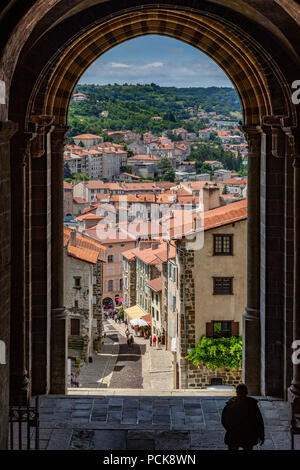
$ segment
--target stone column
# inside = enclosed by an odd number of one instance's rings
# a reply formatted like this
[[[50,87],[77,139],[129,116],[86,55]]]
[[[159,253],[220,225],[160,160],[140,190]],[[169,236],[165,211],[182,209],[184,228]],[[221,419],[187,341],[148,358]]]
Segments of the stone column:
[[[246,312],[243,317],[243,382],[247,384],[250,394],[255,395],[260,395],[260,168],[261,146],[261,138],[262,132],[260,127],[252,126],[242,128],[246,135],[248,143],[248,186],[247,190],[248,198],[247,250],[247,303]]]
[[[11,305],[10,298],[11,290],[10,286],[11,272],[11,225],[10,221],[11,213],[11,200],[10,196],[11,190],[10,161],[10,141],[17,129],[17,124],[7,120],[7,122],[0,122],[0,185],[1,189],[0,194],[0,285],[1,298],[0,319],[0,333],[1,351],[5,356],[0,355],[0,450],[7,450],[8,434],[9,387],[10,342],[10,323]]]
[[[294,292],[293,315],[293,341],[300,341],[300,154],[298,153],[295,157],[293,165],[294,169]],[[293,376],[291,386],[289,390],[289,401],[297,401],[299,410],[300,408],[300,364],[296,359],[300,356],[296,354],[293,363]],[[293,348],[299,350],[300,346],[298,342],[297,347]]]
[[[63,240],[63,153],[66,135],[69,129],[67,126],[62,126],[56,125],[51,134],[51,245],[52,249],[51,256],[52,260],[51,265],[51,385],[50,392],[53,394],[65,394],[67,385],[67,331],[66,318],[64,304],[64,289],[63,291],[64,278],[63,255],[64,255]]]
[[[19,132],[12,141],[11,152],[11,207],[12,211],[11,222],[12,229],[11,238],[12,249],[11,268],[11,342],[10,346],[11,356],[10,364],[11,368],[10,375],[10,400],[11,404],[26,404],[29,398],[30,390],[28,372],[26,368],[26,345],[27,341],[26,330],[25,285],[25,273],[26,265],[25,244],[26,222],[25,214],[26,212],[26,169],[30,155],[30,148],[31,142],[35,135],[34,133],[25,133]]]
[[[53,116],[35,116],[31,118],[36,128],[36,136],[31,145],[31,173],[32,193],[31,230],[32,268],[31,283],[32,289],[31,293],[32,303],[32,394],[47,394],[50,389],[50,339],[51,317],[51,168],[50,139],[51,125],[53,121]]]

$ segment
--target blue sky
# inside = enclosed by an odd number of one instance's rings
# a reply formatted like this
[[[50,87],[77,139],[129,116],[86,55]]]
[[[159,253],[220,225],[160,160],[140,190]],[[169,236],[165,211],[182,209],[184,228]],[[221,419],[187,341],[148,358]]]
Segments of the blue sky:
[[[133,84],[140,83],[149,83],[153,82],[161,86],[191,87],[226,86],[233,86],[230,80],[219,66],[210,58],[195,48],[175,39],[162,36],[149,35],[130,40],[115,47],[104,54],[90,66],[78,82],[84,84],[101,84],[116,83],[120,84],[127,83]]]

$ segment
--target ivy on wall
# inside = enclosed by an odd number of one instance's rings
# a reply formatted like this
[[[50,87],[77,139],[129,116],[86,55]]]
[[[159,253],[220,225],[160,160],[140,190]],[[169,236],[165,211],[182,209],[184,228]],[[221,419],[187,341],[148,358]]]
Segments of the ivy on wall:
[[[218,369],[225,368],[233,370],[242,367],[242,337],[235,337],[235,336],[227,338],[212,338],[202,335],[196,347],[192,349],[186,357],[189,360],[197,367],[202,364],[211,369]]]

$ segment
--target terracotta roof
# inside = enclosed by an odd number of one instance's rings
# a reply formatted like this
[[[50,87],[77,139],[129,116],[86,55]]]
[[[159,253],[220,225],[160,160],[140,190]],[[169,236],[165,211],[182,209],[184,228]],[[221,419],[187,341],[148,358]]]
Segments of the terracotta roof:
[[[88,213],[76,217],[78,221],[89,220],[101,220],[104,218],[101,216],[99,216],[95,214]]]
[[[102,137],[98,135],[90,134],[80,134],[82,135],[73,136],[73,139],[93,139],[97,138],[101,139]]]
[[[92,228],[84,230],[84,234],[86,234],[90,237],[101,242],[101,244],[105,246],[106,245],[116,243],[127,243],[129,242],[134,243],[134,239],[126,233],[122,232],[115,231],[114,236],[115,234],[115,239],[111,236],[107,237],[108,238],[99,239],[97,232],[97,228],[96,227],[92,227]],[[107,224],[101,224],[101,229],[103,229],[103,233],[104,232],[109,230]]]
[[[202,213],[203,227],[205,231],[242,220],[247,219],[247,198],[239,201],[207,211]],[[195,229],[195,219],[200,216],[196,213],[191,214],[186,218],[183,210],[180,218],[180,211],[177,211],[178,213],[173,220],[167,221],[170,224],[168,230],[172,239],[180,238],[184,235],[191,234],[203,229],[200,228]]]
[[[220,183],[225,184],[229,184],[238,185],[247,184],[247,180],[248,179],[244,178],[240,180],[235,179],[237,178],[229,178],[231,179],[224,180]]]
[[[67,250],[68,255],[86,262],[91,263],[95,265],[99,258],[103,263],[106,259],[106,249],[103,245],[96,241],[76,231],[76,246],[71,245],[70,241],[71,235],[71,229],[64,227],[64,246]]]
[[[77,204],[85,204],[89,205],[89,202],[80,197],[74,197],[73,200],[74,203]]]
[[[122,255],[125,259],[130,260],[134,259],[136,255],[136,251],[137,253],[139,249],[139,247],[135,247],[137,248],[127,250],[123,252],[122,251]]]
[[[64,181],[63,185],[64,189],[73,189],[73,185],[71,183]]]
[[[162,277],[160,277],[146,283],[151,289],[157,292],[160,292],[162,289]]]
[[[95,181],[89,181],[86,183],[86,187],[89,189],[97,189],[103,187],[103,181],[97,180]]]

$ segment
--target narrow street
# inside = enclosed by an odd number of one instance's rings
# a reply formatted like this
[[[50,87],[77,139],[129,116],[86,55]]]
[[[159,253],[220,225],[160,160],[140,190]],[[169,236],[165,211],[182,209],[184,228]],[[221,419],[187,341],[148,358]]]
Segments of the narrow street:
[[[84,364],[80,371],[79,380],[81,389],[107,388],[112,389],[137,389],[160,390],[171,390],[173,387],[173,376],[172,353],[156,346],[150,346],[149,341],[141,337],[135,337],[133,346],[128,348],[125,332],[126,327],[124,323],[119,324],[110,319],[104,319],[104,327],[105,335],[101,353],[94,353],[92,363]]]
[[[119,351],[118,355],[110,383],[110,388],[143,388],[142,361],[142,355],[145,354],[146,349],[146,345],[134,343],[131,347],[128,347],[126,336],[121,334],[114,326],[109,327],[116,330],[119,346]]]

